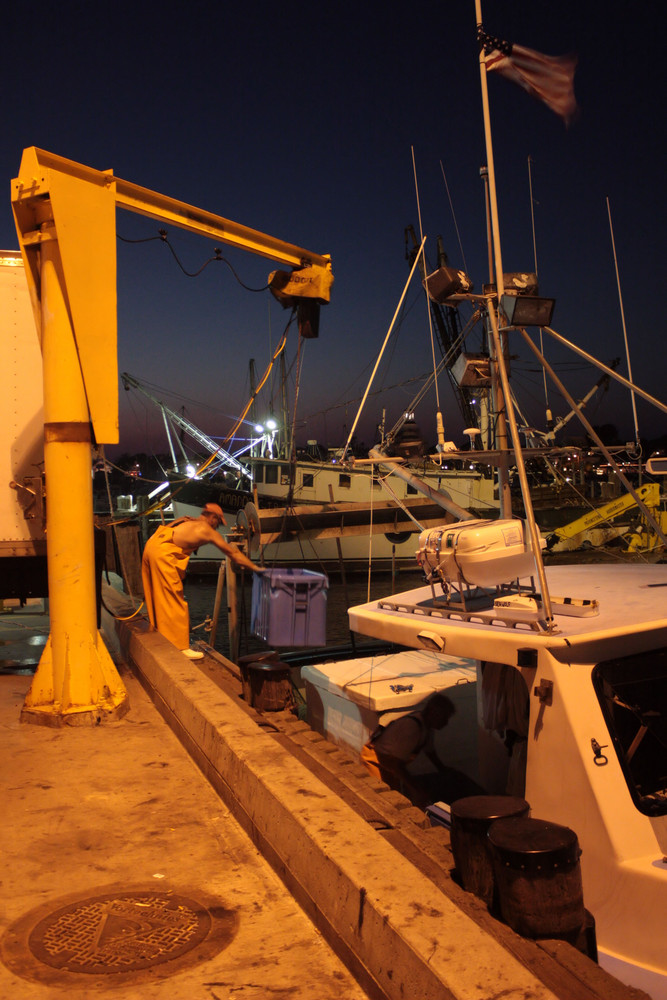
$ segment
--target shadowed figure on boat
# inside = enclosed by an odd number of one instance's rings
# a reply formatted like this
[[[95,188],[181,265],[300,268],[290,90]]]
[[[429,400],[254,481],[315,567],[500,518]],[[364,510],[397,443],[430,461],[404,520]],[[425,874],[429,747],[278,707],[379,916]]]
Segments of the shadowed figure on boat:
[[[468,795],[479,794],[483,791],[478,784],[461,772],[444,764],[439,758],[434,745],[434,734],[446,726],[456,711],[454,704],[445,694],[435,693],[421,709],[393,720],[385,726],[378,727],[361,751],[361,759],[370,773],[407,797],[414,805],[423,808],[436,801],[452,802]],[[434,771],[415,766],[421,755],[434,767]]]

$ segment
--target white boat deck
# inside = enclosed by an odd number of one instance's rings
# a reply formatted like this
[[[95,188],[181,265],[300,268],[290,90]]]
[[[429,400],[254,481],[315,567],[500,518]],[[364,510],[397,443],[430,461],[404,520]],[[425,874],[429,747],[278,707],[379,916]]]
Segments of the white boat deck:
[[[576,601],[598,602],[597,613],[583,616],[554,614],[554,631],[536,631],[529,622],[517,622],[514,626],[502,623],[498,617],[493,624],[482,619],[482,611],[464,615],[460,612],[443,610],[443,599],[434,601],[431,587],[427,586],[349,609],[350,626],[355,632],[420,648],[432,644],[418,638],[425,632],[446,641],[446,653],[484,658],[491,650],[482,648],[501,639],[503,645],[526,646],[528,640],[531,647],[546,645],[556,657],[562,658],[559,648],[574,653],[572,646],[581,647],[575,659],[587,662],[586,645],[597,647],[620,635],[634,635],[641,647],[643,634],[648,648],[653,648],[658,640],[667,644],[667,564],[625,565],[592,564],[549,567],[546,571],[551,600],[567,598]]]

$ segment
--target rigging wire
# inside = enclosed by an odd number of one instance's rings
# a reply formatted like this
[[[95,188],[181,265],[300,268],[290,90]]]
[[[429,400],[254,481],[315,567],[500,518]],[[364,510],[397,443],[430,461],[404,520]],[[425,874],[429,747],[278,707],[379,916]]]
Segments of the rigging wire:
[[[433,381],[435,390],[436,404],[436,408],[439,414],[440,410],[439,385],[438,386],[433,325],[427,285],[424,285],[425,299],[428,317],[433,373]],[[420,254],[417,255],[417,260],[421,253],[424,269],[424,275],[426,275],[426,259],[424,253],[424,239],[416,164],[414,145],[411,148],[416,201],[419,224],[419,232],[421,244]],[[438,432],[440,428],[441,416],[438,425]]]
[[[299,335],[296,362],[294,401],[292,419],[292,425],[290,433],[290,443],[289,457],[291,458],[294,452],[295,430],[296,413],[301,381],[301,374],[303,359],[303,346],[304,338]],[[292,482],[289,488],[293,488]]]
[[[274,364],[286,346],[288,332],[295,315],[295,311],[293,311],[277,346],[262,377],[232,429],[227,434],[223,441],[223,445],[227,444],[237,432],[244,420],[258,394],[266,382],[270,374]]]
[[[615,243],[609,197],[606,200],[612,248],[616,277],[620,311],[624,340],[629,381],[633,382],[632,370],[631,365],[624,309]],[[635,443],[639,455],[641,455],[641,448],[638,423],[635,392],[631,389],[631,398],[635,435]]]
[[[443,165],[442,160],[440,160],[440,165],[446,189],[456,233],[464,269],[465,272],[468,273],[468,269],[460,235],[458,224],[451,197],[448,184]]]
[[[407,292],[419,259],[419,255],[423,252],[424,240],[415,258],[408,278],[391,322],[365,392],[361,402],[343,451],[341,460],[345,459],[348,450],[364,405],[388,341],[390,337]]]

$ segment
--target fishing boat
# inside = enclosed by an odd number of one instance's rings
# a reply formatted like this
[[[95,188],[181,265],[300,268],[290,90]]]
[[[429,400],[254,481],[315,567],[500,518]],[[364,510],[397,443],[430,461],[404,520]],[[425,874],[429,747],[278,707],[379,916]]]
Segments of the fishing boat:
[[[482,795],[524,796],[533,818],[574,832],[578,843],[585,904],[594,919],[599,963],[622,981],[645,990],[656,1000],[667,999],[667,654],[667,564],[545,566],[544,545],[536,518],[506,362],[508,338],[523,339],[567,400],[572,399],[526,331],[531,325],[550,330],[552,300],[541,299],[535,287],[525,290],[506,286],[502,265],[483,47],[480,58],[496,280],[474,296],[468,277],[447,267],[424,279],[429,294],[451,304],[468,302],[480,312],[488,337],[496,412],[507,422],[496,453],[479,451],[476,458],[499,466],[500,517],[431,527],[420,534],[418,560],[425,575],[424,586],[349,608],[351,631],[410,650],[340,663],[323,661],[304,669],[311,724],[326,736],[357,754],[376,726],[423,707],[435,691],[446,691],[456,707],[455,725],[436,734],[436,747],[445,776],[456,775]],[[596,442],[661,544],[665,546],[665,529],[598,438]],[[508,468],[515,467],[525,517],[513,517]],[[525,878],[534,846],[526,842],[508,862]],[[461,782],[438,805],[440,816],[452,816],[452,803],[459,801]],[[606,372],[635,392],[639,389],[607,367]],[[588,433],[595,433],[572,400]],[[428,760],[410,765],[429,770]]]

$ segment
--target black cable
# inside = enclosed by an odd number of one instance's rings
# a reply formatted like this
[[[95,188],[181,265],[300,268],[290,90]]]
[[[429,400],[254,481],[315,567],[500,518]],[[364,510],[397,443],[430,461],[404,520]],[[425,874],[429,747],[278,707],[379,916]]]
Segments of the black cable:
[[[200,275],[210,263],[219,261],[227,265],[239,285],[246,290],[252,292],[263,292],[269,289],[268,283],[260,288],[254,288],[247,285],[242,281],[229,260],[223,257],[221,249],[217,247],[214,248],[214,256],[210,257],[197,271],[190,272],[185,268],[169,240],[168,235],[166,230],[160,228],[158,236],[151,237],[134,240],[123,237],[118,233],[118,239],[127,243],[143,243],[158,240],[166,244],[183,274],[189,277],[196,277]]]

